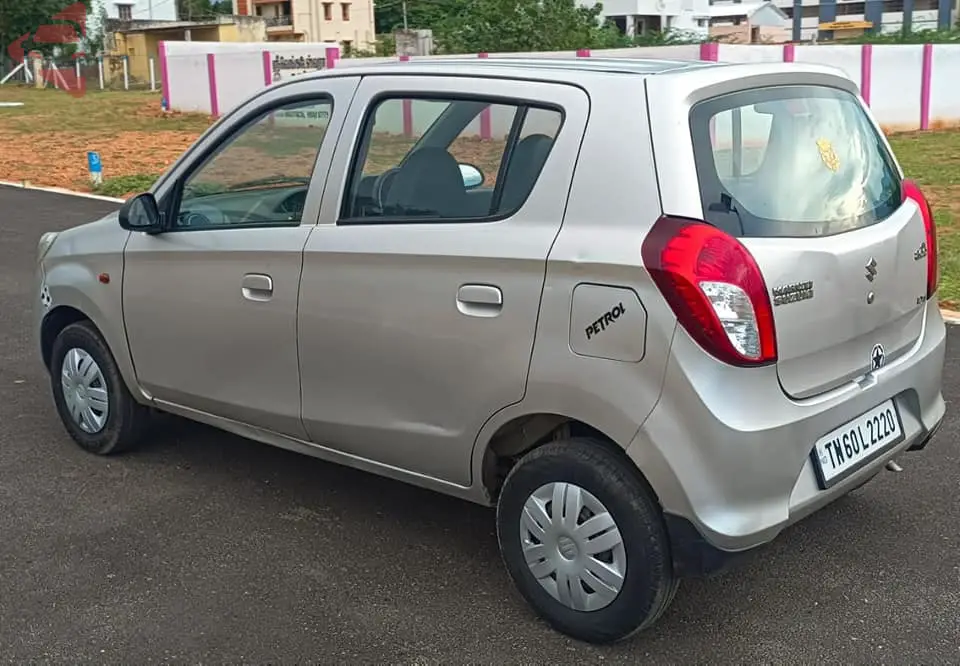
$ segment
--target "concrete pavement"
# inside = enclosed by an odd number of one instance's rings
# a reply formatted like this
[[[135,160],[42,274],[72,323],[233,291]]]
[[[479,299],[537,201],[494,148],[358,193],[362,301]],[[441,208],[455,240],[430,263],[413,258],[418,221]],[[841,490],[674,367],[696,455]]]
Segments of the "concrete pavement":
[[[684,584],[671,610],[654,630],[617,646],[597,648],[573,642],[538,621],[515,593],[499,560],[492,512],[445,497],[244,440],[211,429],[175,421],[145,449],[112,460],[91,457],[72,444],[55,417],[47,380],[36,357],[30,326],[34,251],[41,232],[76,225],[111,210],[116,204],[0,187],[0,648],[0,661],[12,663],[298,662],[343,663],[753,663],[960,663],[960,421],[953,407],[960,395],[960,328],[951,326],[946,374],[947,421],[927,452],[902,456],[903,474],[885,473],[859,491],[811,517],[736,570],[717,579]]]

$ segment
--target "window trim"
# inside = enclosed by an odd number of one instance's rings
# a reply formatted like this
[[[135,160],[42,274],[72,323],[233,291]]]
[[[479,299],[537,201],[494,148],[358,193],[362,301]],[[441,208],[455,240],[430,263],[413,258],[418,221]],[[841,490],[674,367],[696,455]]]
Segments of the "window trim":
[[[409,225],[415,226],[445,224],[479,224],[500,222],[516,215],[524,206],[539,182],[539,176],[525,198],[514,211],[479,217],[438,218],[434,217],[350,217],[346,215],[353,203],[353,190],[358,178],[362,178],[362,169],[366,162],[373,133],[377,110],[382,103],[392,100],[463,102],[485,102],[488,106],[507,105],[516,107],[516,118],[522,115],[524,120],[531,109],[557,112],[560,117],[550,150],[541,171],[545,168],[566,122],[566,111],[560,104],[516,97],[463,93],[390,90],[380,93],[372,97],[367,104],[360,126],[360,134],[351,153],[347,168],[347,176],[340,203],[335,226],[367,227]],[[515,133],[513,124],[504,150],[501,166],[502,172],[507,155],[512,153],[522,130],[522,122]],[[397,166],[402,165],[406,158],[417,149],[447,111],[445,109],[415,143]],[[495,194],[500,181],[498,172],[498,184],[494,186]]]
[[[301,226],[304,222],[302,215],[299,221],[286,223],[268,222],[253,222],[240,224],[187,227],[177,227],[174,223],[180,210],[185,183],[198,171],[203,168],[215,157],[231,145],[236,138],[268,115],[284,107],[312,102],[317,103],[325,102],[329,104],[329,122],[333,120],[335,100],[331,94],[312,92],[305,92],[280,99],[252,110],[243,116],[228,135],[205,149],[190,162],[179,175],[159,206],[164,223],[162,233],[174,233],[204,231],[261,228],[284,228]],[[317,147],[307,186],[307,196],[311,187],[315,186],[314,179],[320,151],[329,134],[325,130],[321,143]]]

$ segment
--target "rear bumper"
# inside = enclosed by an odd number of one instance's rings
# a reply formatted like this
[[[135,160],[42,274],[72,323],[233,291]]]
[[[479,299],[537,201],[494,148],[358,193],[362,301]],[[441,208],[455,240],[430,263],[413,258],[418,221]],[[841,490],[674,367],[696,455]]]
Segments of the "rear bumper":
[[[660,401],[626,450],[650,482],[666,514],[679,570],[705,573],[723,568],[718,561],[773,540],[782,530],[869,480],[889,461],[906,450],[922,450],[938,427],[945,413],[941,382],[946,333],[936,303],[928,305],[923,333],[911,351],[876,373],[875,381],[843,386],[826,394],[803,400],[790,399],[780,388],[775,367],[740,369],[722,365],[705,355],[681,328],[677,331]],[[826,490],[820,489],[809,453],[819,437],[891,398],[898,406],[905,437],[903,441],[877,455],[847,477]],[[688,522],[694,532],[685,529],[678,520]]]
[[[731,551],[718,548],[709,542],[692,522],[684,517],[668,513],[664,515],[667,532],[670,541],[674,574],[681,578],[691,578],[711,576],[721,573],[735,566],[763,547],[763,545],[737,551]],[[914,444],[908,447],[907,451],[918,451],[924,449],[935,436],[942,423],[942,418],[929,432]]]

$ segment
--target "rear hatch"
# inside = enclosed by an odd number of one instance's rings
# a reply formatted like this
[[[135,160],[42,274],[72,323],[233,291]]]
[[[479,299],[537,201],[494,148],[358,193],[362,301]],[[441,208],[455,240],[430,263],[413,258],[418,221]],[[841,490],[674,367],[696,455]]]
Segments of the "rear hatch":
[[[902,178],[888,147],[855,95],[826,85],[768,86],[715,97],[692,106],[690,122],[705,220],[739,239],[756,259],[773,302],[780,384],[787,395],[802,398],[821,393],[887,364],[908,351],[921,334],[927,293],[926,227],[918,203],[904,198]]]

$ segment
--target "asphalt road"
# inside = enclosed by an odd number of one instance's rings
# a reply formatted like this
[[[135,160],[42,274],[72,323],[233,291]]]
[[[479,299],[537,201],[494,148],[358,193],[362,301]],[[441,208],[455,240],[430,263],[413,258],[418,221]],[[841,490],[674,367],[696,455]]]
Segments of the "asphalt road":
[[[960,663],[960,421],[953,406],[960,395],[960,328],[951,328],[945,391],[948,404],[947,422],[927,451],[902,457],[903,474],[887,473],[782,535],[774,545],[722,578],[684,584],[671,610],[654,630],[617,646],[598,648],[569,641],[537,620],[514,591],[499,561],[492,512],[456,500],[244,440],[208,428],[174,421],[147,448],[113,460],[89,456],[71,443],[54,414],[47,379],[36,359],[30,327],[34,249],[41,232],[79,224],[111,209],[112,204],[0,187],[0,660],[12,663],[223,663],[640,663]]]

